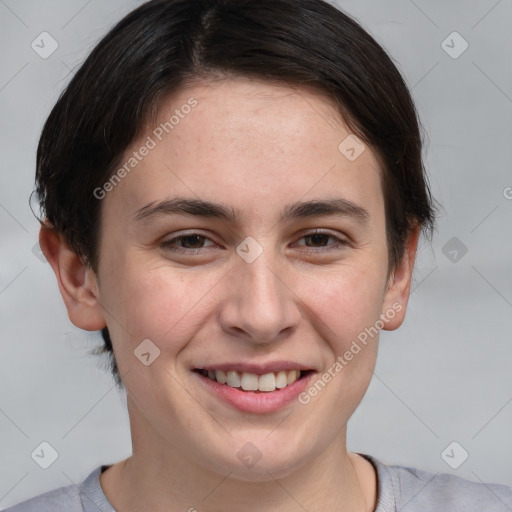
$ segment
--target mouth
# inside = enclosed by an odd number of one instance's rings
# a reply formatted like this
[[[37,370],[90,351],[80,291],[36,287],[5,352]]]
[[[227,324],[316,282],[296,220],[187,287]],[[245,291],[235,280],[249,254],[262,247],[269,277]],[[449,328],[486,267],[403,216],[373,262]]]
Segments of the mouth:
[[[298,381],[307,377],[314,372],[311,370],[302,370],[298,369],[286,370],[282,370],[260,374],[236,370],[204,369],[197,368],[193,370],[202,376],[221,385],[236,389],[240,391],[256,393],[270,393],[290,387]]]

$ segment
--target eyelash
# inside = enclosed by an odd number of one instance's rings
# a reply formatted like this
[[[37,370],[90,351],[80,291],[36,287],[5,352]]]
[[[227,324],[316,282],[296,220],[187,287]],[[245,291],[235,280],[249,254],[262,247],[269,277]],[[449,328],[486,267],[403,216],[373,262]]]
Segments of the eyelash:
[[[177,253],[186,253],[190,255],[196,254],[202,251],[205,248],[189,249],[171,246],[177,241],[193,237],[198,237],[212,241],[207,237],[199,233],[192,232],[192,233],[181,235],[166,241],[162,242],[161,247],[169,251]],[[350,244],[345,240],[341,239],[329,233],[318,230],[304,234],[299,240],[317,235],[330,237],[337,241],[335,244],[331,244],[331,248],[324,249],[321,247],[307,249],[308,252],[317,252],[320,248],[322,252],[326,252],[339,249]]]

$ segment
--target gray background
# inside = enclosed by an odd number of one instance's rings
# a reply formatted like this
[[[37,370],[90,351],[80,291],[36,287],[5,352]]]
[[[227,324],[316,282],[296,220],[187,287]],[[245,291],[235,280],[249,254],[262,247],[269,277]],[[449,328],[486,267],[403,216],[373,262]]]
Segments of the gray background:
[[[356,17],[392,55],[410,86],[429,138],[425,155],[434,196],[444,207],[432,246],[423,240],[418,258],[407,319],[398,331],[382,333],[379,360],[367,395],[349,423],[349,449],[372,454],[387,463],[405,464],[437,472],[449,472],[476,481],[512,484],[512,338],[512,199],[511,144],[512,81],[510,59],[512,4],[510,0],[453,1],[362,0],[338,2],[341,7]],[[1,354],[0,425],[1,433],[0,504],[3,508],[48,489],[79,482],[98,464],[116,462],[132,453],[124,395],[119,395],[99,359],[86,354],[90,348],[101,343],[99,334],[82,332],[70,324],[51,269],[32,252],[39,227],[29,208],[28,197],[32,189],[36,146],[44,120],[73,71],[111,25],[141,2],[0,0],[1,185],[0,190],[0,320]],[[43,441],[50,442],[60,456],[46,471],[33,462],[31,453]],[[42,31],[48,31],[60,46],[48,59],[42,59],[30,46]],[[469,453],[469,459],[453,470],[440,455],[453,440]],[[455,30],[470,44],[457,59],[447,54],[441,43]],[[462,48],[460,40],[448,38],[452,53]],[[454,449],[452,461],[460,460],[461,448]],[[448,251],[457,249],[457,261]],[[468,249],[462,258],[461,243]]]

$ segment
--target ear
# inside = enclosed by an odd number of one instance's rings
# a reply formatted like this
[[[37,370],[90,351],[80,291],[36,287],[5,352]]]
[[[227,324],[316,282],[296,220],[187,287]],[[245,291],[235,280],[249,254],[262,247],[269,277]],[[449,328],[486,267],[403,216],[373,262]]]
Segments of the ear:
[[[387,287],[384,298],[381,319],[384,315],[385,319],[383,329],[391,331],[397,329],[403,322],[405,317],[410,291],[411,281],[420,231],[421,227],[418,225],[410,232],[406,241],[406,246],[402,260],[397,268],[393,271],[388,279]],[[395,313],[392,317],[391,311]]]
[[[56,276],[61,294],[65,303],[70,321],[76,326],[85,330],[92,331],[99,330],[106,326],[99,300],[99,290],[96,276],[92,270],[86,265],[81,260],[70,247],[62,235],[46,225],[42,225],[39,234],[39,244],[43,253],[50,264]]]

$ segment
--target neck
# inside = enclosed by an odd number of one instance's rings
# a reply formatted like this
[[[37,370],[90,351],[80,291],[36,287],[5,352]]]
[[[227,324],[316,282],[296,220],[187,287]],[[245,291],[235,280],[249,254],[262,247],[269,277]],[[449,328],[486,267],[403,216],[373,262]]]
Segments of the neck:
[[[147,434],[148,425],[130,415],[132,431],[133,455],[127,459],[112,466],[101,475],[101,484],[107,498],[117,511],[148,510],[155,512],[185,511],[218,512],[228,510],[290,512],[302,509],[311,512],[330,510],[357,512],[369,512],[375,509],[377,483],[374,468],[367,460],[346,450],[346,428],[341,429],[339,434],[327,448],[292,472],[281,478],[276,478],[268,471],[264,480],[248,481],[236,479],[231,472],[222,473],[213,471],[189,459],[173,446],[167,446],[155,431]]]

